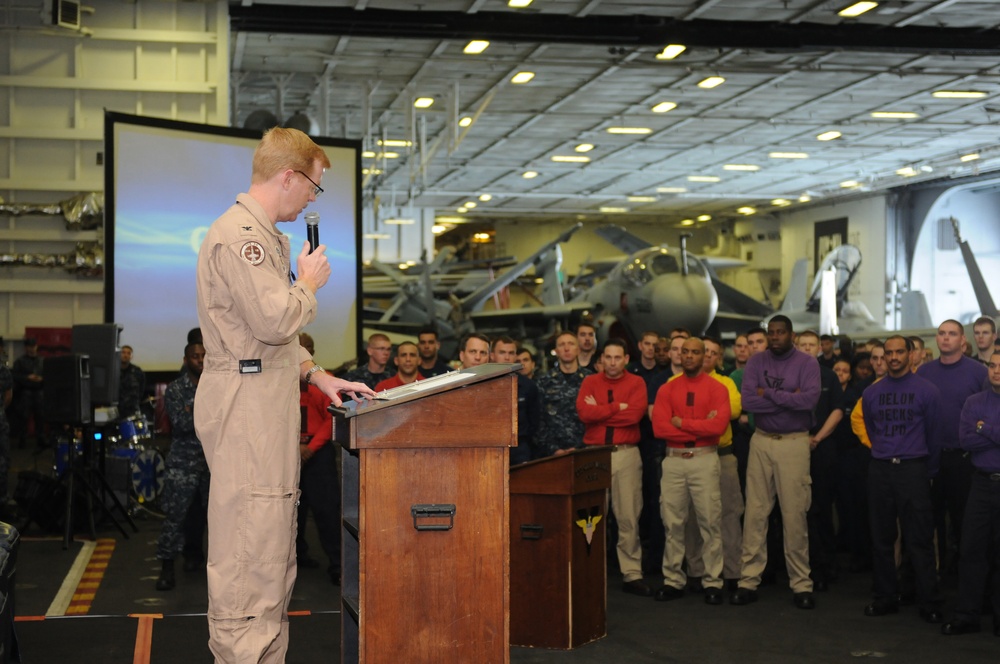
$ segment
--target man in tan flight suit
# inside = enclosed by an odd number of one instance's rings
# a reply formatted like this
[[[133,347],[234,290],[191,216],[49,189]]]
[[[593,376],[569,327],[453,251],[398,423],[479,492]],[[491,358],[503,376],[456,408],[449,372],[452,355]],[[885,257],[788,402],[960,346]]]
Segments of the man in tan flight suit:
[[[326,283],[331,272],[323,244],[310,254],[306,243],[297,257],[297,279],[292,283],[289,241],[276,227],[276,222],[293,221],[322,190],[319,183],[330,162],[323,151],[305,134],[293,129],[274,128],[266,133],[254,153],[251,188],[209,228],[199,254],[197,272],[198,314],[206,351],[204,369],[195,400],[195,427],[212,474],[208,510],[209,544],[207,570],[208,579],[210,647],[217,663],[284,662],[288,641],[287,610],[296,575],[295,538],[299,474],[299,380],[313,384],[340,406],[339,392],[373,397],[366,385],[339,380],[323,371],[300,345],[297,333],[317,315],[316,291]]]

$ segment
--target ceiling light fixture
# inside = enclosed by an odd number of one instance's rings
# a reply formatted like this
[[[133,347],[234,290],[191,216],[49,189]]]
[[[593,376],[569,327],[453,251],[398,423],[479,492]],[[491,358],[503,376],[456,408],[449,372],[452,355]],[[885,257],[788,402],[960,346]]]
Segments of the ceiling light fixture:
[[[803,203],[810,202],[812,199],[810,195],[808,194],[803,194],[798,197],[798,202]]]
[[[842,133],[838,131],[834,130],[829,130],[831,131],[824,132],[816,136],[816,139],[820,141],[829,141],[834,140],[841,137]]]
[[[363,151],[361,155],[363,159],[364,158],[375,158],[376,154],[374,151]]]
[[[706,176],[692,175],[687,177],[687,181],[694,182],[713,183],[718,182],[722,179],[717,176]]]
[[[939,90],[933,92],[932,96],[936,98],[949,99],[974,99],[986,97],[988,93],[981,91],[969,90],[965,91],[953,90]]]
[[[412,144],[412,142],[408,140],[396,139],[389,139],[381,140],[376,141],[378,145],[386,147],[410,147]]]
[[[648,203],[655,202],[659,199],[655,196],[635,195],[630,195],[626,198],[629,202],[644,203]]]
[[[588,152],[594,149],[595,146],[593,144],[585,143],[581,143],[574,148],[576,152],[582,152],[580,153]]]
[[[411,218],[390,218],[384,220],[384,224],[395,225],[413,225],[415,222],[415,220]]]
[[[414,107],[423,109],[428,108],[433,105],[435,100],[430,97],[419,97],[414,102]]]
[[[693,219],[685,219],[681,220],[680,225],[685,226],[690,226],[695,224],[693,223],[695,223]]]
[[[528,82],[532,80],[535,76],[533,72],[526,71],[522,71],[515,74],[511,79],[511,83],[518,84],[523,84]]]
[[[367,233],[363,235],[364,239],[379,240],[389,240],[392,236],[388,234],[382,233]]]
[[[375,157],[379,159],[395,159],[399,157],[399,153],[387,151],[387,152],[378,153]]]
[[[801,152],[770,152],[768,156],[772,159],[804,159],[808,158],[808,154]]]
[[[896,170],[895,173],[903,177],[912,177],[917,175],[918,171],[914,167],[910,166],[907,166]]]
[[[881,119],[914,119],[920,117],[918,113],[912,112],[875,111],[870,114],[872,118]]]
[[[856,2],[844,8],[837,12],[840,17],[851,18],[856,17],[873,9],[878,6],[879,3],[874,1],[859,1],[861,2]]]
[[[471,40],[462,51],[466,54],[480,54],[486,50],[489,46],[490,42],[486,40]]]
[[[676,194],[688,192],[685,187],[657,187],[656,191],[659,193],[669,193]]]
[[[531,4],[532,0],[508,0],[508,6],[514,8],[523,8],[527,7]]]
[[[491,200],[492,200],[492,195],[488,193],[484,193],[479,196],[479,200],[482,202],[487,202]]]
[[[462,206],[457,208],[456,211],[457,212],[461,214],[464,214],[468,212],[468,210],[466,207]]]
[[[981,157],[979,153],[970,153],[961,156],[960,159],[961,162],[967,162],[977,160]]]
[[[726,78],[719,76],[711,76],[704,79],[697,84],[699,88],[707,89],[711,89],[716,87],[720,85],[725,82]]]
[[[676,108],[678,104],[668,101],[664,101],[666,102],[661,102],[655,105],[650,110],[655,113],[665,113],[670,111]]]
[[[706,222],[711,220],[712,219],[711,215],[707,214],[702,214],[697,217],[697,221],[702,222]]]
[[[781,198],[777,198],[772,200],[771,201],[771,205],[775,207],[784,207],[790,205],[791,201],[787,199]]]
[[[859,182],[855,180],[847,180],[842,182],[838,185],[842,188],[855,188],[860,186]]]
[[[589,157],[581,155],[554,155],[550,158],[552,162],[569,163],[588,163],[591,161]]]
[[[656,54],[656,59],[661,60],[672,60],[678,56],[686,50],[686,46],[677,44],[670,44],[665,46],[661,52]]]
[[[468,209],[472,209],[476,207],[477,203],[474,201],[469,201],[465,203],[462,206]]]
[[[382,169],[373,168],[371,169],[365,168],[361,170],[363,175],[378,175],[382,174]]]
[[[758,211],[754,208],[749,206],[745,206],[737,209],[737,212],[743,215],[747,215],[747,216],[755,214]]]
[[[522,173],[522,177],[526,179],[531,179],[536,178],[539,174],[538,172],[529,170]]]
[[[751,172],[760,170],[760,166],[751,164],[725,164],[723,167],[724,170],[735,171],[746,171]]]
[[[468,116],[464,116],[459,120],[458,125],[463,128],[471,125],[473,121],[472,117]]]
[[[446,226],[438,224],[434,224],[431,229],[433,234],[438,235],[443,233],[448,230]]]
[[[468,220],[463,217],[451,216],[438,216],[434,218],[436,223],[464,223]]]
[[[640,127],[613,126],[606,129],[607,133],[623,135],[644,135],[652,133],[652,128]]]
[[[628,208],[620,207],[603,206],[599,208],[600,213],[611,214],[620,214],[629,212]]]

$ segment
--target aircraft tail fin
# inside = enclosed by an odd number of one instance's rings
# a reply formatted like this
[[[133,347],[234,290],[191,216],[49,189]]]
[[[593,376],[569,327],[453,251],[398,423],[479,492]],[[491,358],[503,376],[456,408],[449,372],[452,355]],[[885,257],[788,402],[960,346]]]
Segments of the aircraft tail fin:
[[[807,276],[808,260],[804,258],[797,260],[793,267],[789,286],[781,307],[779,312],[798,312],[806,310],[807,300],[807,286],[808,280]]]
[[[643,249],[649,248],[652,244],[627,231],[623,227],[613,224],[599,226],[595,231],[596,234],[626,254],[630,255]]]
[[[535,276],[542,279],[540,299],[543,305],[560,305],[565,303],[562,268],[563,258],[561,246],[556,245],[553,250],[544,255],[535,267]]]
[[[915,290],[902,293],[900,300],[901,322],[901,329],[922,329],[933,328],[934,324],[931,319],[925,296],[921,291]]]

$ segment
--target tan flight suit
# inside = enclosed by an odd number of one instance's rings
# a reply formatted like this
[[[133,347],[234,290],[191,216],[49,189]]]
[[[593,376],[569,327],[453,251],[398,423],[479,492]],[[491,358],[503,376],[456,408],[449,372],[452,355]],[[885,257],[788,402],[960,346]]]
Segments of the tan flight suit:
[[[197,275],[198,315],[206,351],[204,369],[195,398],[195,427],[212,474],[208,513],[208,578],[210,646],[217,663],[284,662],[288,639],[287,610],[296,575],[295,539],[300,461],[298,446],[300,363],[311,357],[297,342],[300,329],[315,318],[317,304],[314,295],[304,286],[290,284],[290,255],[288,239],[278,232],[259,204],[247,194],[239,194],[237,203],[212,224],[199,253]],[[260,359],[261,373],[239,373],[239,361]]]

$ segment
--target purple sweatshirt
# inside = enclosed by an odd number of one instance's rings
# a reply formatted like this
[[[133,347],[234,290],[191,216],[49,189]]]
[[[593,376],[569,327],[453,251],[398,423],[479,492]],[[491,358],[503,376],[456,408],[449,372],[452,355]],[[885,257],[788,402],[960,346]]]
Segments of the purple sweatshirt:
[[[918,375],[907,372],[902,378],[895,378],[889,375],[868,387],[862,395],[862,407],[866,429],[871,442],[872,458],[884,460],[894,458],[908,459],[923,457],[929,457],[928,469],[931,476],[936,474],[940,449],[938,431],[941,415],[941,391],[933,384]]]
[[[752,356],[745,367],[741,388],[743,410],[754,414],[756,426],[766,432],[779,434],[808,431],[812,425],[812,413],[821,395],[821,384],[819,364],[815,358],[793,348],[781,356],[775,355],[770,349]],[[758,388],[763,388],[763,395],[757,395]]]
[[[1000,395],[991,389],[973,395],[967,399],[961,413],[959,428],[961,447],[970,452],[973,465],[980,470],[991,473],[1000,473],[1000,423],[997,418],[1000,414]],[[984,424],[977,433],[977,424],[980,420]]]
[[[984,384],[987,380],[987,367],[963,355],[958,362],[951,364],[942,364],[940,359],[918,367],[917,375],[929,381],[940,389],[942,396],[941,424],[939,431],[940,447],[945,448],[959,448],[959,420],[962,409],[967,399],[972,395],[983,390]]]

